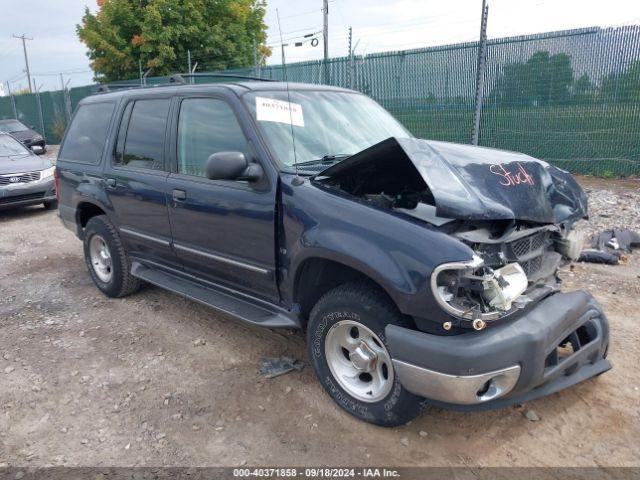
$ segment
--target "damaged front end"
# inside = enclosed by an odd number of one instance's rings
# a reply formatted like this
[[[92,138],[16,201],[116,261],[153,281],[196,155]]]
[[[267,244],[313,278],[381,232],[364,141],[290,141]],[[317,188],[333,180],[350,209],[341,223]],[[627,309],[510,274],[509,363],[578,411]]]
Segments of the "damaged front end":
[[[384,209],[414,221],[419,221],[448,234],[469,246],[475,254],[471,259],[437,265],[431,277],[431,288],[436,301],[451,318],[441,326],[446,330],[456,327],[482,330],[490,323],[504,318],[559,290],[560,282],[556,274],[563,261],[577,258],[583,240],[571,229],[574,223],[586,215],[586,196],[570,174],[539,160],[517,153],[426,140],[390,138],[331,167],[318,175],[314,180],[329,188],[338,190],[374,207]]]
[[[463,327],[469,324],[476,330],[484,329],[486,324],[505,317],[522,309],[559,290],[561,283],[557,275],[558,268],[565,260],[577,258],[582,240],[574,231],[564,225],[529,226],[511,222],[506,228],[499,222],[487,222],[485,227],[472,223],[463,222],[451,235],[469,246],[475,253],[474,259],[466,262],[440,264],[434,271],[431,278],[432,289],[437,302],[449,313],[457,319],[443,326],[447,329],[454,325]]]

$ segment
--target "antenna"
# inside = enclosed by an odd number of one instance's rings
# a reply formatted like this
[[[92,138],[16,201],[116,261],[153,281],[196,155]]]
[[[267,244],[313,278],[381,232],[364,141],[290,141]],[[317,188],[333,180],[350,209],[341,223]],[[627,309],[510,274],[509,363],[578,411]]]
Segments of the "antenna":
[[[294,158],[294,164],[296,176],[298,175],[297,159],[295,143],[295,137],[294,132],[292,115],[291,108],[291,103],[289,85],[287,73],[286,63],[284,49],[285,43],[284,45],[282,34],[279,13],[279,11],[276,7],[276,12],[279,32],[281,44],[282,56],[282,61],[283,73],[286,86],[287,99],[290,119],[290,125],[292,137],[293,150]]]

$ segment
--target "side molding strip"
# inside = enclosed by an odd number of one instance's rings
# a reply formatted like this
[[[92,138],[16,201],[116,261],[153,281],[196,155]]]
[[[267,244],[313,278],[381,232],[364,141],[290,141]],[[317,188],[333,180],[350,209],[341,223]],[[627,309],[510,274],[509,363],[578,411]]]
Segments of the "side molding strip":
[[[126,227],[120,227],[120,232],[128,235],[136,237],[153,242],[164,245],[164,246],[169,247],[170,245],[170,241],[159,238],[155,236],[144,234]]]
[[[192,248],[176,243],[172,245],[178,250],[201,256],[224,263],[232,265],[249,270],[266,275],[269,273],[269,270],[249,264],[206,252],[201,250]]]

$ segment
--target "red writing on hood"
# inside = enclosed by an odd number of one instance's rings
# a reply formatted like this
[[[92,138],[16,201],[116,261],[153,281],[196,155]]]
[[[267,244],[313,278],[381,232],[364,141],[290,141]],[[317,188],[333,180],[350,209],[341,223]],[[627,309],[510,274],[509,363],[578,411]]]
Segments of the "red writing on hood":
[[[503,165],[497,164],[492,165],[488,168],[492,173],[501,177],[499,184],[505,186],[513,186],[521,184],[532,185],[535,183],[533,178],[519,162],[516,170],[512,172],[506,169]]]

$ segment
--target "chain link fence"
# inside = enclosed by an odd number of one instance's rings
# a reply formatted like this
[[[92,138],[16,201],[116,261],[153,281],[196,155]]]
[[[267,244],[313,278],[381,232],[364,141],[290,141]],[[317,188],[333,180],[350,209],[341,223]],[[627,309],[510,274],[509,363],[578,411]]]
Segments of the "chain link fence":
[[[465,143],[471,142],[475,107],[481,110],[479,145],[519,151],[548,161],[573,172],[606,176],[640,175],[640,25],[614,28],[589,28],[490,40],[486,43],[486,60],[483,67],[484,83],[481,104],[475,106],[475,89],[478,64],[478,42],[339,58],[290,64],[286,68],[286,77],[290,82],[323,83],[355,89],[373,97],[396,116],[414,135],[423,138]],[[81,98],[97,91],[94,85],[61,92],[40,93],[45,134],[49,143],[60,141],[60,124]],[[0,98],[0,118],[16,117],[28,125],[39,126],[37,95],[21,95],[13,98]],[[229,70],[223,73],[242,75],[255,75],[274,80],[285,80],[285,69],[280,65]],[[147,84],[162,84],[169,80],[165,77],[146,78]],[[136,79],[112,84],[132,84]],[[212,79],[195,79],[199,82]]]

